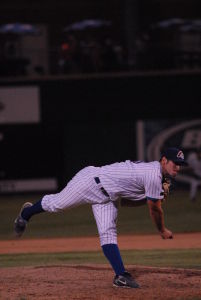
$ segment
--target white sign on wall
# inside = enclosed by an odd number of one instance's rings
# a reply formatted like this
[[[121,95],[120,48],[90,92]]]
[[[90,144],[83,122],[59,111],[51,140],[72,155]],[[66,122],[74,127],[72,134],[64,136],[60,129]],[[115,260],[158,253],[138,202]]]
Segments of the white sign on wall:
[[[55,178],[34,178],[30,179],[22,179],[4,180],[0,180],[0,193],[5,193],[24,192],[40,192],[44,191],[53,192],[57,191],[58,187],[57,179]]]
[[[21,87],[0,87],[0,124],[6,124],[27,123],[36,123],[40,122],[40,109],[39,88],[36,86],[25,86]]]

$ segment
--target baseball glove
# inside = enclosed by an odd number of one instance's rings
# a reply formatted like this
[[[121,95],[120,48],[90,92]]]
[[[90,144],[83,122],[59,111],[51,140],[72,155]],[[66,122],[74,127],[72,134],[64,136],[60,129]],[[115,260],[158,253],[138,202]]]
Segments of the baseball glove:
[[[163,192],[163,197],[164,195],[163,201],[166,201],[168,197],[170,192],[171,180],[169,178],[165,178],[162,184]]]

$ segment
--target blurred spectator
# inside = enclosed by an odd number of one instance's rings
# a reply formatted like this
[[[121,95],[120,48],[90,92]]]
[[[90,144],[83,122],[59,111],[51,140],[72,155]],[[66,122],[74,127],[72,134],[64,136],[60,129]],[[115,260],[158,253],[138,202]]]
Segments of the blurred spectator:
[[[61,43],[59,51],[59,59],[58,61],[59,73],[74,73],[78,71],[79,70],[78,66],[79,48],[78,42],[76,38],[73,34],[70,34],[66,39],[65,41]]]
[[[103,45],[103,52],[102,56],[103,62],[103,70],[106,71],[114,71],[118,70],[118,62],[117,53],[115,50],[115,45],[113,40],[109,37],[108,37],[104,40]]]
[[[27,75],[27,67],[30,63],[29,59],[20,56],[20,50],[19,52],[20,47],[18,39],[10,38],[12,39],[6,39],[1,43],[0,60],[0,76],[21,76]]]
[[[80,42],[80,46],[81,52],[80,51],[81,60],[80,62],[82,71],[85,72],[97,72],[101,71],[102,67],[102,63],[101,54],[102,50],[101,45],[98,40],[89,35],[86,38],[81,40]]]
[[[82,73],[95,73],[100,72],[119,71],[127,69],[127,54],[123,46],[119,43],[113,41],[113,39],[109,37],[105,38],[98,37],[88,33],[84,35],[76,38],[74,34],[70,34],[60,46],[59,51],[58,67],[59,73],[70,73],[68,74],[81,72]]]
[[[112,37],[108,37],[103,40],[103,53],[102,57],[103,63],[103,67],[105,71],[123,71],[128,69],[128,52],[126,48],[121,41],[116,41],[111,38]]]

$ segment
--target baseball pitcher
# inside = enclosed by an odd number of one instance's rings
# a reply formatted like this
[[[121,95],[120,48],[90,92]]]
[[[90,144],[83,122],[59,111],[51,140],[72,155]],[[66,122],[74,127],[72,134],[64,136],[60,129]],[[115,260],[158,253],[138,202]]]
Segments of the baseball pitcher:
[[[172,232],[165,227],[164,218],[162,207],[162,201],[167,197],[170,183],[165,181],[164,178],[168,178],[175,177],[180,170],[181,165],[186,165],[183,152],[176,148],[169,148],[161,154],[159,161],[145,162],[128,160],[107,165],[100,167],[88,166],[80,171],[69,181],[64,189],[58,193],[46,195],[39,201],[34,204],[26,202],[21,209],[19,214],[15,220],[14,225],[15,234],[19,237],[22,235],[31,217],[36,214],[43,212],[49,212],[54,213],[80,205],[87,203],[91,204],[93,212],[96,222],[100,239],[100,244],[104,253],[115,273],[113,281],[113,285],[116,287],[139,288],[139,285],[128,271],[125,269],[117,243],[117,223],[118,205],[120,198],[122,203],[129,201],[135,206],[147,204],[152,219],[159,233],[163,239],[169,239],[173,238]]]

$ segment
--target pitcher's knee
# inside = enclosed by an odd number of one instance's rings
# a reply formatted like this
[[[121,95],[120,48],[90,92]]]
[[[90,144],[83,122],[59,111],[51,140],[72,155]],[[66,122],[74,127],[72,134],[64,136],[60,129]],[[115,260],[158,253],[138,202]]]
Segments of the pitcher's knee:
[[[115,233],[103,233],[105,234],[100,234],[100,243],[102,247],[105,244],[117,244],[117,234]]]
[[[52,212],[58,212],[63,210],[61,206],[60,205],[59,201],[58,201],[56,196],[54,195],[47,195],[43,197],[41,204],[43,209],[46,211],[51,213]]]

